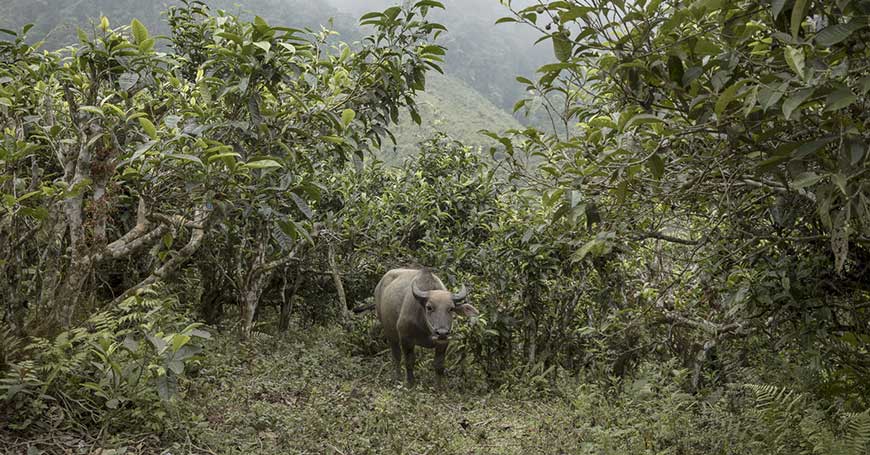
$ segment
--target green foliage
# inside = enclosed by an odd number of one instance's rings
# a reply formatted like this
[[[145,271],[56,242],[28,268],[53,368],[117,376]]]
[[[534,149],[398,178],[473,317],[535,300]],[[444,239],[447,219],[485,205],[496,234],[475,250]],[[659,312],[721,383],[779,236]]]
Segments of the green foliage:
[[[94,314],[83,326],[59,334],[51,339],[35,338],[27,349],[28,358],[10,363],[0,385],[4,404],[10,414],[4,429],[46,431],[60,428],[93,426],[101,430],[120,431],[144,427],[157,432],[165,427],[165,421],[171,410],[171,402],[178,393],[179,380],[200,364],[203,341],[211,337],[198,323],[190,323],[181,316],[173,299],[162,297],[153,290],[146,290],[139,295],[128,298],[113,310]]]
[[[859,413],[846,413],[834,406],[825,406],[806,395],[787,388],[770,385],[749,385],[745,386],[755,395],[756,401],[755,413],[769,435],[763,439],[767,453],[799,453],[814,454],[819,453],[853,455],[865,454],[870,448],[870,414],[866,411]]]

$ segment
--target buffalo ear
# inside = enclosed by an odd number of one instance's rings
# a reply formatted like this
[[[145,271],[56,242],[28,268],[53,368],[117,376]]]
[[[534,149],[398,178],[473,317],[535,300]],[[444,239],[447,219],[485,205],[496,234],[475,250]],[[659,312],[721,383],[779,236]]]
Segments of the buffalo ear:
[[[468,317],[477,316],[481,313],[472,305],[467,303],[465,304],[456,305],[455,310],[458,314]]]

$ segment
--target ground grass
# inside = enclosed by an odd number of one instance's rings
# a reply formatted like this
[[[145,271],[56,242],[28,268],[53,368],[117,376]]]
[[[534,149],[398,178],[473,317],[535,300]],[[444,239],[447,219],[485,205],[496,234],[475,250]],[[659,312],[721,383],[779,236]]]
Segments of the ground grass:
[[[410,390],[394,379],[389,355],[377,339],[365,336],[367,324],[357,323],[350,333],[337,326],[293,326],[288,334],[276,336],[257,333],[250,341],[240,342],[234,331],[216,331],[202,359],[181,385],[181,393],[167,407],[170,417],[161,436],[135,427],[122,434],[97,434],[85,428],[78,432],[69,428],[53,433],[0,435],[0,453],[35,455],[45,453],[108,455],[137,454],[461,454],[669,454],[676,455],[773,453],[765,443],[769,433],[741,410],[748,407],[741,388],[719,389],[703,395],[689,395],[680,388],[688,372],[669,363],[647,364],[615,386],[598,384],[591,378],[560,377],[555,383],[527,381],[491,388],[469,360],[465,369],[453,369],[443,387],[437,388],[431,366],[432,352],[425,350],[417,357],[418,386]],[[448,366],[457,359],[448,352]]]
[[[350,356],[339,329],[309,328],[303,336],[259,337],[248,345],[222,343],[203,368],[198,379],[188,392],[186,403],[201,416],[201,421],[190,432],[191,438],[200,449],[219,453],[416,454],[453,453],[457,454],[578,453],[582,440],[564,400],[543,397],[519,399],[503,392],[490,390],[478,383],[468,384],[455,375],[447,380],[443,388],[437,388],[430,368],[431,354],[425,355],[418,365],[419,386],[411,390],[394,380],[388,353],[375,356]]]

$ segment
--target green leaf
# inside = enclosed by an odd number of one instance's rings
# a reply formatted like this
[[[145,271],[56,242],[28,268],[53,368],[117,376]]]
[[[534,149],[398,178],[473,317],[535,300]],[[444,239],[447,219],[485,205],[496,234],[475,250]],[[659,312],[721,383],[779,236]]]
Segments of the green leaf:
[[[269,42],[265,41],[261,41],[252,43],[255,46],[265,51],[265,52],[269,52],[271,48],[271,44]]]
[[[98,115],[102,117],[106,116],[105,115],[103,111],[99,108],[95,106],[85,105],[87,106],[80,106],[79,109],[81,111],[87,112]]]
[[[835,139],[834,135],[809,142],[803,144],[798,147],[792,152],[791,157],[794,159],[802,159],[817,151],[831,142]]]
[[[679,57],[675,55],[671,55],[668,59],[667,65],[669,77],[671,81],[679,85],[683,85],[683,78],[685,73],[683,61]]]
[[[166,156],[169,158],[196,163],[201,166],[205,166],[204,165],[200,158],[193,155],[187,154],[170,154]]]
[[[140,43],[138,47],[139,51],[143,53],[149,52],[150,51],[154,48],[155,42],[154,38],[148,38]]]
[[[290,197],[293,201],[297,207],[309,220],[313,219],[314,215],[312,210],[305,200],[304,200],[294,192],[289,192]]]
[[[172,340],[172,348],[173,352],[178,351],[181,347],[185,345],[190,341],[191,337],[187,335],[177,333],[173,335]]]
[[[356,115],[355,111],[352,109],[346,109],[342,111],[341,119],[342,123],[345,128],[353,121]]]
[[[785,60],[794,73],[802,79],[805,79],[805,55],[803,49],[787,46],[784,51],[785,55]]]
[[[843,195],[848,196],[847,185],[847,177],[840,173],[832,174],[831,177],[832,182],[840,189]]]
[[[754,86],[749,90],[744,103],[743,110],[743,114],[744,118],[748,117],[751,114],[757,103],[758,93],[758,86]]]
[[[138,73],[124,72],[118,79],[119,88],[122,90],[127,91],[133,87],[138,82],[139,78]]]
[[[181,375],[183,373],[184,369],[184,364],[182,361],[178,360],[172,360],[167,363],[167,368],[177,375]]]
[[[785,93],[789,83],[786,81],[775,86],[765,85],[759,90],[758,96],[758,100],[763,110],[767,110],[779,101]]]
[[[134,18],[131,23],[131,28],[135,43],[141,43],[148,39],[149,36],[147,28],[139,20]]]
[[[717,101],[714,107],[714,111],[719,118],[725,109],[731,102],[737,98],[737,91],[749,81],[745,79],[736,83],[724,90],[717,100]]]
[[[791,186],[796,189],[802,189],[811,186],[820,181],[822,177],[813,172],[804,172],[796,177],[795,181],[793,182]]]
[[[554,53],[557,59],[561,62],[565,62],[571,59],[573,48],[573,43],[569,38],[566,31],[560,30],[552,35],[552,39],[554,48]]]
[[[341,145],[345,142],[344,138],[336,136],[332,136],[328,135],[326,136],[320,136],[320,138],[328,142]]]
[[[138,119],[140,124],[147,135],[152,139],[157,139],[158,136],[157,131],[155,126],[150,120],[145,117],[139,117]]]
[[[817,33],[814,39],[817,44],[824,47],[830,47],[843,41],[856,31],[866,26],[866,22],[862,20],[855,19],[845,24],[837,24],[826,27]]]
[[[177,377],[173,375],[171,376],[163,374],[157,377],[156,380],[156,384],[159,396],[161,400],[168,401],[177,394]]]
[[[244,39],[239,35],[229,32],[222,32],[215,34],[218,36],[232,41],[239,45],[243,45]]]
[[[639,114],[631,117],[625,124],[623,128],[624,132],[633,126],[638,126],[644,124],[659,123],[663,123],[664,120],[652,114]]]
[[[774,19],[776,19],[781,12],[785,4],[785,0],[772,0],[771,8]]]
[[[792,10],[791,19],[791,25],[790,29],[792,37],[796,39],[799,33],[801,25],[808,11],[808,0],[796,0]]]
[[[665,165],[663,159],[657,154],[653,154],[646,162],[646,164],[655,179],[660,179],[664,175]]]
[[[866,95],[869,91],[870,93],[870,76],[865,76],[859,80],[859,82],[861,89],[861,95]]]
[[[224,152],[213,155],[209,156],[210,157],[206,160],[210,163],[220,159],[227,163],[235,162],[237,158],[241,158],[241,154],[234,152]],[[224,160],[224,158],[233,158],[230,160]]]
[[[798,109],[814,92],[816,88],[807,88],[798,91],[783,102],[782,110],[786,120],[789,120],[794,111]]]
[[[826,103],[825,111],[834,111],[842,109],[849,106],[858,100],[857,96],[852,93],[849,89],[844,87],[829,94],[826,99]]]
[[[267,159],[263,159],[265,160],[260,160],[249,162],[243,165],[244,167],[252,169],[279,168],[282,168],[283,166],[275,160]]]

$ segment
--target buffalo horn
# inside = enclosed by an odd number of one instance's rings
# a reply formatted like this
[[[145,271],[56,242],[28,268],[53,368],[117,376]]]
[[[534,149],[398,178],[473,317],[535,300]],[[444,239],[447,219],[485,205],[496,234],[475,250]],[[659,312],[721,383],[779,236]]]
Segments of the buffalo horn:
[[[466,287],[463,283],[461,290],[460,288],[459,292],[452,295],[452,300],[455,302],[459,302],[465,299],[467,295],[468,292]]]

